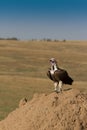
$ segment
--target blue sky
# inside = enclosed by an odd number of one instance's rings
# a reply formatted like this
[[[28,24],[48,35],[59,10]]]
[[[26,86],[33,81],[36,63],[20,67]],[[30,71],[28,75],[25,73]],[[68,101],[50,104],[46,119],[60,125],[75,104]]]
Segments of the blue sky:
[[[61,40],[65,39],[70,40],[87,40],[87,0],[0,0],[0,37],[5,37],[3,38],[12,37],[16,37],[20,39],[26,40],[31,39],[39,39],[48,38]]]

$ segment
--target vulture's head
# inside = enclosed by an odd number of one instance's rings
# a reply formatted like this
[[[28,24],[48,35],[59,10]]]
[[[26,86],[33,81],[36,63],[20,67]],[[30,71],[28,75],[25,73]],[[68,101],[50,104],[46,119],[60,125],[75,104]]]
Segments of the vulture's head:
[[[51,66],[57,65],[57,62],[55,58],[51,58],[50,61]]]

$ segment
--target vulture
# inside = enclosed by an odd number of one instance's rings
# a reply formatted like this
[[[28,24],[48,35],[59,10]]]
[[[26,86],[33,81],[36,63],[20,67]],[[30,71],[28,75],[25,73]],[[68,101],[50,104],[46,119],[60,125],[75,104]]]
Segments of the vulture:
[[[48,69],[47,74],[47,75],[49,78],[50,79],[54,82],[55,92],[61,92],[62,90],[63,83],[64,84],[72,85],[73,81],[73,79],[71,78],[66,70],[59,68],[57,62],[55,58],[51,58],[50,61],[51,67]]]

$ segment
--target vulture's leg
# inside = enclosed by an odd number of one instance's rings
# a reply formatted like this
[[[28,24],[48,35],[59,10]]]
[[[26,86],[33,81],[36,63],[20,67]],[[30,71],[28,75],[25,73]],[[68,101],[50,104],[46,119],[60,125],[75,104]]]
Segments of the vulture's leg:
[[[58,85],[59,89],[58,87],[58,92],[62,91],[63,82],[60,80]]]
[[[57,92],[58,90],[58,83],[56,81],[54,84],[55,90],[53,91]]]

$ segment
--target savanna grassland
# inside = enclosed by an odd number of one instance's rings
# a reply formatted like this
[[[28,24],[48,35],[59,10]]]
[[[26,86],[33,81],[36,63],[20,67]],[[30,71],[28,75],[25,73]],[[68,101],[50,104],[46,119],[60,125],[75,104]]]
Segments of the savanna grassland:
[[[87,42],[85,41],[64,41],[66,42],[60,41],[56,42],[50,41],[51,42],[43,41],[22,41],[0,40],[0,120],[4,119],[8,114],[10,112],[16,108],[21,98],[26,97],[29,101],[35,93],[50,93],[53,91],[54,87],[52,81],[49,80],[46,74],[47,71],[49,67],[49,59],[52,57],[56,58],[60,67],[66,69],[71,77],[74,79],[74,83],[72,86],[73,88],[77,88],[87,93]],[[64,86],[64,88],[66,87],[70,87],[68,86]]]

